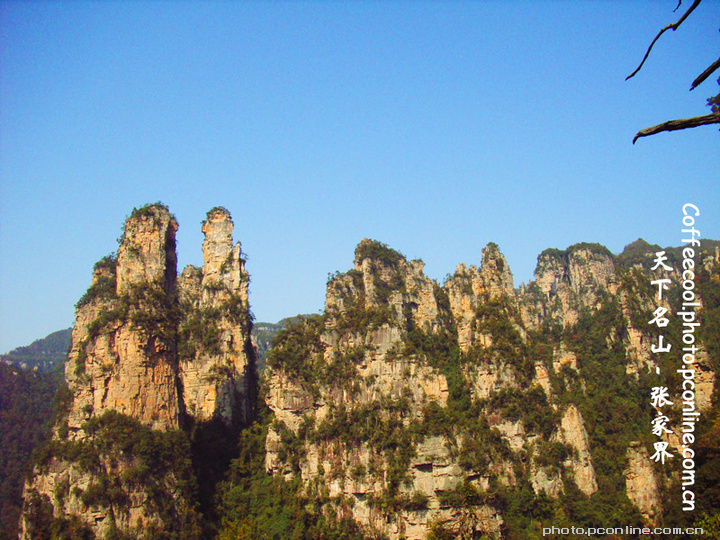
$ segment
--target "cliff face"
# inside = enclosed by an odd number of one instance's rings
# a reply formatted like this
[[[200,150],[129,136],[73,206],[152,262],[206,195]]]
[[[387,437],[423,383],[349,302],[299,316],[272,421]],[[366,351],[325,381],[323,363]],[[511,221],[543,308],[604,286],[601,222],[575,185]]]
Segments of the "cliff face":
[[[662,509],[660,487],[647,450],[638,443],[632,443],[627,452],[627,467],[625,471],[627,496],[638,509],[649,524],[657,526]]]
[[[190,465],[192,459],[189,438],[182,428],[216,418],[237,426],[250,420],[254,411],[255,387],[254,361],[249,341],[250,323],[245,272],[239,244],[232,246],[232,220],[225,209],[213,209],[203,227],[205,265],[201,270],[186,268],[178,284],[175,244],[176,219],[160,204],[138,209],[127,219],[117,258],[107,257],[96,264],[91,286],[78,303],[66,373],[67,384],[66,411],[54,428],[53,438],[43,450],[32,478],[26,483],[21,538],[35,538],[38,528],[49,525],[68,534],[113,538],[120,534],[135,537],[159,537],[172,531],[188,538],[196,538],[200,531],[193,485],[198,482]]]
[[[328,279],[324,314],[301,319],[279,332],[267,359],[263,393],[258,392],[248,299],[248,280],[240,243],[233,243],[233,221],[225,208],[212,208],[203,224],[203,267],[186,267],[178,278],[175,248],[176,221],[163,205],[152,205],[134,211],[127,221],[117,258],[107,257],[95,265],[91,286],[78,302],[66,375],[63,410],[25,488],[20,538],[213,538],[281,537],[410,540],[454,538],[536,538],[541,524],[606,526],[608,515],[617,523],[662,525],[680,499],[680,459],[662,468],[651,457],[653,408],[648,391],[658,385],[681,389],[675,358],[651,353],[660,333],[649,323],[657,306],[677,312],[680,300],[680,254],[670,249],[672,289],[661,302],[650,282],[659,276],[649,270],[656,247],[638,241],[617,257],[594,243],[541,253],[533,282],[515,289],[509,266],[495,243],[483,249],[480,266],[460,265],[442,286],[423,274],[423,265],[376,241],[364,240],[356,247],[353,268]],[[696,409],[711,418],[719,406],[713,399],[720,346],[715,330],[720,323],[720,252],[699,252],[695,284],[700,303],[694,383]],[[717,450],[716,426],[701,422],[691,429],[697,443],[698,476]],[[678,426],[662,438],[677,457],[682,447]],[[684,339],[677,317],[665,335],[678,346]],[[681,417],[679,395],[671,417]]]
[[[79,305],[73,330],[70,360],[66,365],[66,379],[74,397],[68,420],[69,428],[80,431],[83,422],[93,415],[99,415],[108,410],[120,412],[158,429],[179,428],[181,408],[177,393],[178,369],[173,333],[177,323],[173,309],[176,277],[175,235],[178,225],[169,213],[158,207],[151,207],[128,219],[115,264],[110,261],[96,267],[90,289],[91,296]]]
[[[254,390],[255,379],[252,347],[249,340],[250,332],[248,312],[248,275],[245,270],[240,245],[232,243],[233,222],[228,212],[223,209],[216,209],[210,212],[202,228],[205,238],[203,246],[204,264],[201,270],[188,266],[181,275],[179,293],[184,318],[180,326],[182,348],[180,354],[184,403],[189,414],[198,419],[207,420],[218,416],[228,423],[248,423],[254,411]]]
[[[499,250],[497,244],[488,244],[482,254],[482,264],[479,270],[475,265],[467,268],[465,264],[459,264],[453,277],[446,282],[445,287],[448,295],[453,316],[457,327],[458,337],[458,343],[462,351],[467,352],[474,344],[483,345],[489,344],[490,337],[477,329],[476,312],[481,305],[491,302],[506,301],[516,308],[516,301],[512,274],[506,260]]]
[[[656,337],[648,325],[656,303],[646,265],[630,265],[596,244],[578,244],[565,251],[549,250],[539,256],[535,282],[515,290],[508,263],[493,243],[484,248],[480,267],[459,265],[442,287],[422,274],[422,261],[410,261],[383,244],[363,239],[356,250],[354,269],[328,280],[325,312],[281,333],[268,359],[267,404],[274,416],[265,441],[265,468],[270,474],[298,481],[309,500],[325,500],[333,515],[352,516],[369,536],[408,540],[441,537],[468,538],[522,531],[527,512],[554,523],[582,513],[583,500],[593,501],[599,515],[609,512],[655,524],[661,512],[661,492],[673,483],[672,474],[651,466],[645,446],[654,414],[647,395],[636,399],[636,389],[660,383],[655,368],[670,369],[647,351]],[[701,411],[710,407],[715,375],[703,347],[698,357],[697,401]],[[708,258],[706,272],[717,273],[717,262]]]
[[[578,244],[565,251],[550,249],[540,254],[535,272],[535,280],[528,288],[521,291],[525,299],[523,313],[523,319],[529,327],[538,327],[546,320],[556,319],[566,326],[576,323],[583,309],[595,310],[599,308],[603,298],[607,295],[614,295],[618,289],[617,276],[612,254],[605,248],[596,244]]]

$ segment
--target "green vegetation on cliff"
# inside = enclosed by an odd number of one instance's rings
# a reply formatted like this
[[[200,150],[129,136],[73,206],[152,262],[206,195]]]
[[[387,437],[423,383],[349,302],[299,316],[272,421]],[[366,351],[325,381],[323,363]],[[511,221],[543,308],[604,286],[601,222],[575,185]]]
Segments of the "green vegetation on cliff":
[[[400,270],[405,258],[381,243],[366,242],[356,250],[356,261],[370,260],[370,266],[329,277],[328,291],[339,304],[312,324],[302,323],[280,337],[269,376],[278,371],[310,392],[317,404],[331,397],[338,378],[371,388],[375,380],[362,378],[353,367],[363,363],[359,350],[354,352],[347,371],[328,370],[343,348],[327,352],[328,343],[361,342],[378,329],[398,328],[402,342],[387,352],[387,362],[429,366],[448,381],[447,403],[428,402],[419,416],[413,414],[412,394],[381,394],[370,403],[343,402],[317,422],[311,414],[302,417],[299,432],[280,424],[269,424],[279,435],[277,456],[294,486],[303,493],[302,507],[327,517],[330,508],[352,512],[353,500],[338,499],[328,506],[321,489],[331,481],[377,482],[382,488],[367,495],[368,506],[391,523],[403,512],[428,511],[428,498],[421,492],[408,492],[408,479],[417,448],[430,437],[442,437],[462,471],[461,481],[454,489],[438,492],[439,504],[469,518],[471,509],[485,504],[495,508],[504,518],[504,539],[542,539],[541,525],[602,527],[608,522],[640,525],[644,520],[626,494],[626,451],[634,440],[652,448],[650,389],[664,380],[647,370],[631,375],[628,327],[638,329],[651,337],[655,335],[648,325],[654,295],[646,266],[648,245],[638,243],[618,258],[598,244],[578,244],[562,251],[550,250],[541,255],[570,265],[569,257],[582,250],[591,252],[605,272],[615,272],[619,295],[594,284],[582,285],[575,294],[593,294],[592,306],[575,301],[569,307],[578,314],[575,322],[556,318],[564,306],[555,298],[554,317],[540,318],[540,325],[527,327],[518,305],[507,296],[481,298],[471,324],[472,331],[486,337],[460,353],[457,330],[444,290],[435,291],[438,324],[431,329],[415,325],[415,309]],[[717,403],[699,427],[698,463],[704,511],[711,516],[720,510],[712,480],[718,478],[717,445],[709,436],[718,431]],[[598,488],[590,496],[575,482],[572,463],[580,459],[576,448],[562,439],[561,418],[572,405],[582,414]],[[709,353],[712,369],[717,373],[719,281],[700,268],[696,285],[704,301],[702,338]],[[344,448],[348,453],[370,451],[369,465],[355,465],[339,460],[312,481],[299,482],[310,449]],[[660,524],[667,526],[693,525],[693,521],[675,510],[680,499],[671,468],[656,468],[665,507]],[[488,373],[507,369],[512,382],[490,390],[487,398],[480,399],[472,382],[473,373]],[[457,524],[439,521],[429,525],[428,538],[458,538]],[[519,451],[495,425],[521,425],[527,441]],[[371,309],[387,309],[390,299],[402,302],[401,325],[393,307],[386,320],[369,318]],[[559,487],[556,495],[551,495],[537,484],[539,468]],[[529,289],[528,295],[543,306],[549,301],[543,292]],[[539,369],[547,373],[547,389],[538,385]],[[514,481],[508,482],[502,463],[511,464]],[[367,296],[367,270],[374,292],[370,303]],[[558,365],[558,350],[573,358]],[[661,364],[665,377],[672,380],[669,365]],[[472,295],[469,276],[461,290]],[[479,478],[487,478],[487,487],[479,487]]]
[[[354,254],[364,269],[333,274],[327,281],[331,308],[321,316],[299,317],[281,330],[269,324],[263,339],[276,332],[267,360],[266,385],[256,422],[240,431],[237,442],[211,426],[189,425],[186,431],[156,433],[121,415],[107,413],[84,424],[90,438],[79,444],[66,435],[38,452],[38,466],[47,466],[54,459],[65,459],[96,473],[97,480],[80,491],[62,483],[54,496],[66,502],[73,495],[88,507],[112,508],[114,515],[122,515],[135,486],[150,491],[149,503],[171,524],[172,531],[151,531],[156,535],[229,539],[319,539],[378,540],[387,536],[361,521],[358,504],[376,523],[395,524],[408,515],[427,520],[427,539],[481,538],[480,509],[503,516],[500,533],[505,540],[541,540],[543,526],[601,527],[617,523],[639,526],[644,519],[629,499],[626,486],[627,452],[630,443],[652,448],[650,391],[657,384],[679,387],[671,358],[660,360],[660,375],[639,364],[630,348],[630,333],[641,332],[645,340],[658,335],[649,325],[654,299],[647,262],[656,247],[638,240],[617,257],[595,244],[578,244],[565,250],[547,250],[541,257],[565,263],[578,250],[587,250],[605,264],[609,258],[618,292],[594,290],[591,305],[571,301],[572,317],[561,319],[561,300],[531,284],[525,293],[482,293],[465,304],[471,338],[461,347],[457,312],[447,287],[417,285],[424,277],[398,252],[376,241],[363,241]],[[654,468],[663,504],[660,526],[715,525],[720,507],[720,401],[717,389],[712,404],[696,427],[697,513],[690,515],[679,510],[678,460]],[[138,310],[119,298],[123,313],[101,312],[90,333],[100,332],[121,316],[160,340],[175,339],[208,353],[217,352],[216,311],[198,312],[177,326],[175,307],[149,290],[129,293],[146,308]],[[720,286],[716,265],[710,273],[699,265],[695,287],[703,302],[697,336],[707,350],[710,369],[716,377],[720,364]],[[27,502],[39,530],[52,537],[90,538],[89,533],[74,517],[54,518],[48,513],[49,501],[31,493]],[[575,465],[584,458],[564,430],[584,432],[598,490],[582,485]],[[270,383],[294,416],[285,424],[268,409]],[[187,505],[183,514],[161,502],[176,488]],[[431,487],[413,481],[415,475],[430,475],[441,468],[444,481]],[[455,276],[457,291],[474,296],[470,273]],[[109,285],[94,290],[91,301],[113,297]],[[564,426],[569,410],[581,414],[580,427]],[[667,329],[668,339],[681,344],[681,328]],[[114,462],[132,463],[122,474],[115,474]],[[442,388],[425,400],[424,385]],[[677,289],[668,296],[677,309]]]
[[[242,432],[239,443],[240,455],[231,465],[227,479],[220,488],[219,507],[221,527],[216,540],[272,540],[277,539],[300,540],[336,539],[351,540],[362,540],[366,538],[355,521],[345,515],[338,515],[335,511],[323,512],[323,508],[330,500],[329,496],[316,488],[308,493],[297,478],[288,481],[281,477],[268,475],[265,470],[265,444],[270,418],[266,409],[260,415],[257,422]]]
[[[90,417],[81,427],[86,437],[80,440],[70,438],[66,428],[60,427],[61,438],[53,438],[39,448],[35,456],[35,465],[42,471],[57,462],[67,462],[77,469],[78,474],[91,473],[93,480],[85,489],[62,480],[56,486],[54,497],[62,508],[70,497],[79,498],[85,508],[100,508],[109,510],[112,530],[117,530],[116,521],[128,521],[134,497],[140,494],[144,499],[143,510],[158,516],[163,524],[149,524],[135,531],[135,538],[152,539],[198,539],[202,537],[201,518],[197,511],[197,481],[192,468],[192,457],[190,443],[185,432],[178,430],[161,431],[152,429],[132,418],[114,411],[106,411],[102,415]],[[29,528],[42,530],[48,526],[41,514],[37,521],[30,512]],[[67,524],[65,518],[56,518],[49,525],[52,530],[62,530]],[[32,499],[25,504],[46,504],[38,494],[38,501]]]

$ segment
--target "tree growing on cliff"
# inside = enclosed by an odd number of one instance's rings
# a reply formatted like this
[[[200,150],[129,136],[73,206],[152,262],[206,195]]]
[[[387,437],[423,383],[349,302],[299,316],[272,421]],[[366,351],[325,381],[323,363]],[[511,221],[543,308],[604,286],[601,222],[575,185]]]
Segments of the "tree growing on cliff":
[[[633,145],[638,138],[655,134],[661,132],[679,130],[720,123],[720,93],[707,99],[712,112],[706,115],[668,121],[640,130],[633,139]],[[639,66],[626,79],[630,79],[640,71],[650,54],[653,47],[660,37],[668,30],[676,30],[698,6],[702,0],[694,0],[693,3],[677,21],[662,28],[650,44],[644,57]],[[703,82],[720,67],[720,58],[711,63],[692,83],[691,91]],[[675,11],[680,8],[683,0],[679,0]],[[720,84],[720,77],[717,82]]]

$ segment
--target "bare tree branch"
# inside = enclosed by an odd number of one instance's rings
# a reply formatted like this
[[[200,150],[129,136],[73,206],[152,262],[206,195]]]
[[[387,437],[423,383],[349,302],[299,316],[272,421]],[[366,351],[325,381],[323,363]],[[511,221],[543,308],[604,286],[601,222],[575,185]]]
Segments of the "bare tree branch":
[[[672,11],[674,12],[678,10],[682,3],[682,0],[678,0],[678,4],[674,10]]]
[[[658,125],[643,129],[636,134],[633,140],[634,145],[637,139],[643,137],[666,131],[682,130],[682,129],[698,127],[703,125],[716,124],[720,124],[720,113],[713,113],[708,115],[683,119],[668,121]]]
[[[716,70],[720,67],[720,58],[712,64],[700,75],[694,80],[690,89],[691,91],[705,80]]]
[[[635,74],[639,72],[642,67],[647,59],[655,43],[660,37],[663,33],[669,29],[676,30],[695,8],[700,4],[701,0],[694,0],[692,5],[678,21],[672,24],[666,26],[662,28],[650,45],[642,61],[636,70],[627,77],[626,76],[626,80],[632,78]]]

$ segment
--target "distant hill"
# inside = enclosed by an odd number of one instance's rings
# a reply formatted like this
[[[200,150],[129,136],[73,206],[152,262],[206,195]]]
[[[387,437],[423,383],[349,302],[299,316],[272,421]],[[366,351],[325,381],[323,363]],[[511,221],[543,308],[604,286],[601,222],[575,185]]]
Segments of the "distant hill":
[[[32,371],[36,369],[43,373],[52,371],[55,367],[66,360],[71,341],[72,328],[54,332],[43,338],[35,341],[29,345],[19,347],[5,354],[0,356],[0,362]],[[257,348],[258,355],[257,362],[259,371],[263,370],[265,363],[265,358],[271,347],[272,341],[277,333],[284,328],[301,318],[310,318],[317,315],[307,314],[284,318],[276,323],[262,322],[255,323],[251,334],[253,343]]]
[[[44,338],[35,341],[29,345],[16,348],[8,353],[0,356],[0,362],[7,364],[17,366],[29,370],[36,370],[42,372],[47,372],[51,371],[58,365],[62,363],[66,360],[68,350],[70,346],[72,328],[55,331]]]
[[[19,347],[0,357],[0,442],[0,529],[0,540],[17,539],[17,530],[22,502],[21,496],[24,477],[29,471],[31,454],[34,448],[49,435],[49,424],[53,409],[53,397],[64,380],[63,364],[70,346],[71,329],[64,329],[53,333],[26,346]]]
[[[251,335],[252,342],[255,346],[257,350],[257,366],[259,373],[263,372],[267,355],[272,345],[272,342],[276,335],[283,329],[302,318],[310,318],[318,315],[309,314],[304,315],[299,315],[285,318],[276,323],[260,322],[254,323]]]

